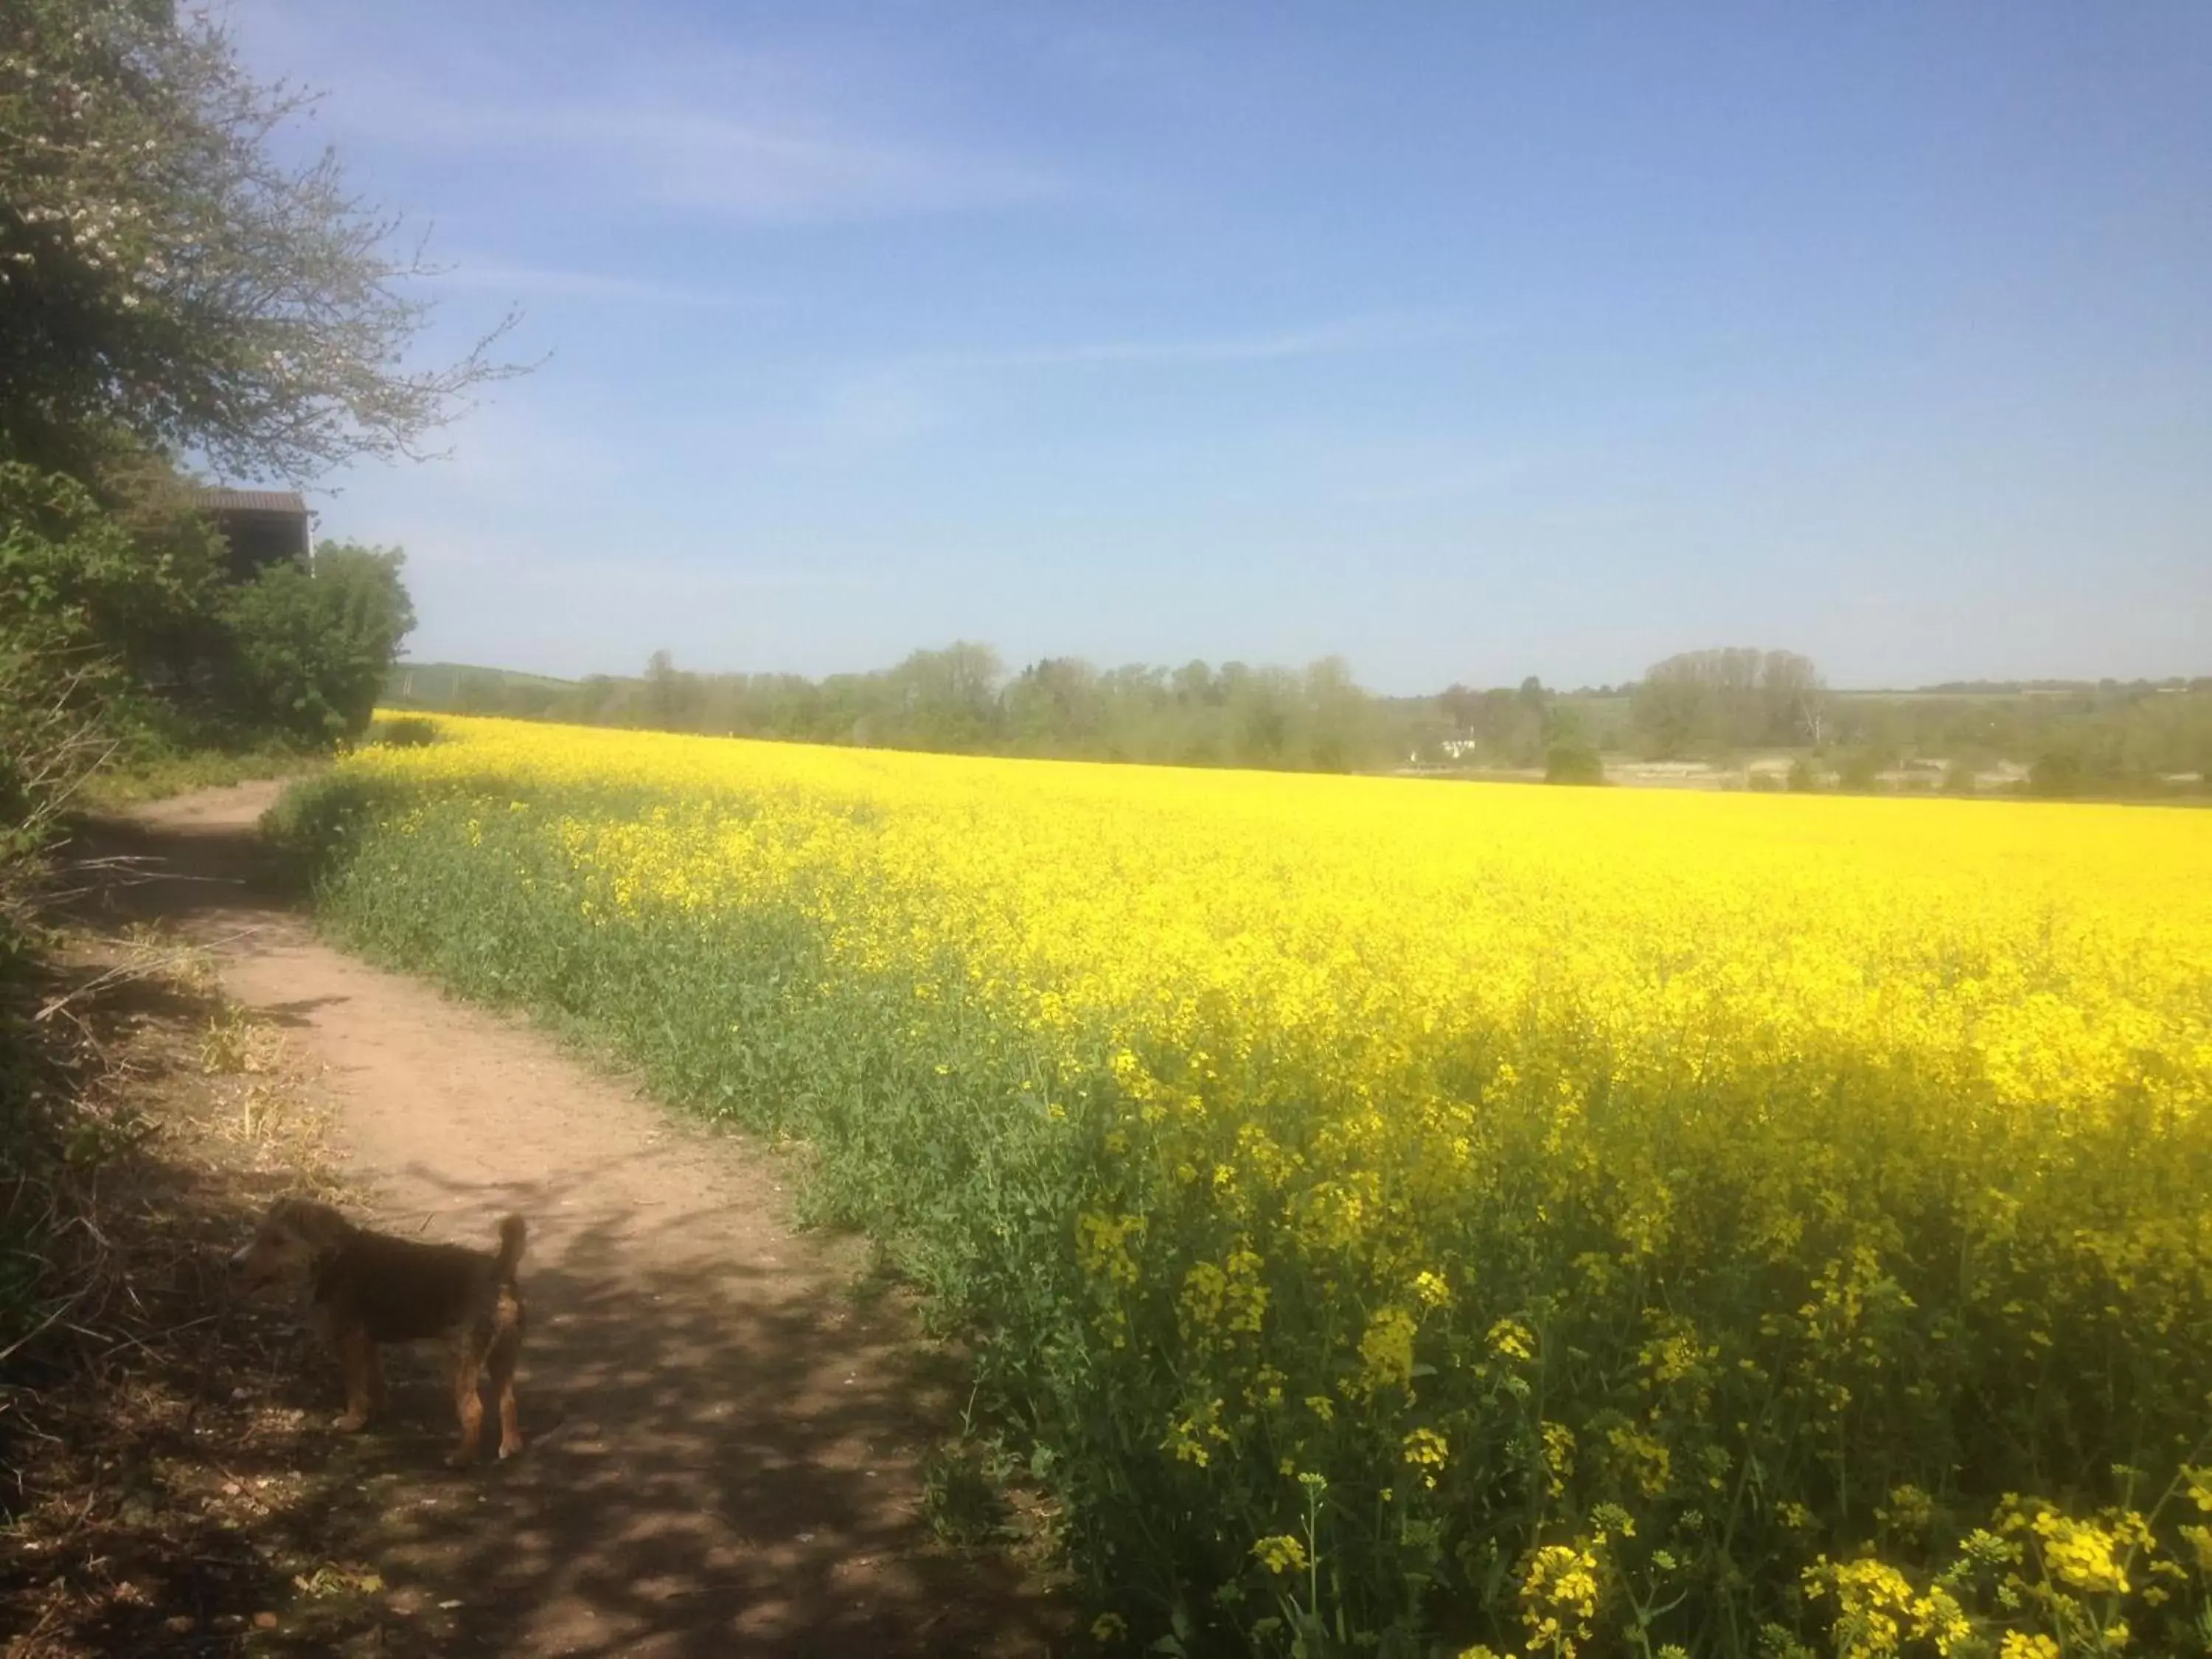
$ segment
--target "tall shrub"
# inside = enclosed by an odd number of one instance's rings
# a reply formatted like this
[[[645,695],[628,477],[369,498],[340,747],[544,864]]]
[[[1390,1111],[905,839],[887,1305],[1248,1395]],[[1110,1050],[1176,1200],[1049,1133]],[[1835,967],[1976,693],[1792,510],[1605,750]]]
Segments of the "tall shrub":
[[[310,744],[356,737],[367,729],[379,693],[415,615],[399,574],[404,556],[398,551],[326,542],[318,548],[311,568],[286,562],[268,567],[228,599],[225,613],[235,655],[234,696],[249,720]]]

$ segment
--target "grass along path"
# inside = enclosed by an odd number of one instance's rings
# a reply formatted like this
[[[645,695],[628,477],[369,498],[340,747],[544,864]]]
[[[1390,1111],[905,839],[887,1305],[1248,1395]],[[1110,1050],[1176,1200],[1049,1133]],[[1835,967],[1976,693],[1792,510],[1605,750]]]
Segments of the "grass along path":
[[[332,951],[258,884],[256,823],[279,786],[252,784],[179,798],[141,810],[133,851],[158,859],[166,877],[126,896],[212,951],[227,994],[286,1030],[288,1042],[322,1074],[338,1167],[376,1194],[378,1225],[475,1242],[508,1209],[532,1222],[525,1276],[533,1322],[520,1382],[527,1454],[460,1481],[437,1470],[450,1422],[428,1350],[398,1360],[390,1419],[360,1441],[326,1448],[386,1486],[378,1530],[353,1553],[452,1616],[448,1651],[631,1655],[1029,1653],[1044,1650],[1060,1620],[1054,1601],[1004,1557],[947,1549],[923,1518],[925,1458],[957,1405],[900,1302],[855,1298],[853,1252],[794,1231],[775,1167],[734,1139],[706,1135],[578,1060],[553,1039]],[[335,1373],[308,1380],[337,1401]]]

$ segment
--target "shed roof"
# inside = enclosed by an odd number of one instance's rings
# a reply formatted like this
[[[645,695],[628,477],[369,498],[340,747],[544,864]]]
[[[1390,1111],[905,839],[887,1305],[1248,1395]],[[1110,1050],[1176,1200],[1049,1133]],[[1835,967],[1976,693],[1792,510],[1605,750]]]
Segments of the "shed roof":
[[[199,488],[191,492],[195,506],[211,511],[246,511],[304,514],[307,510],[302,496],[295,491],[250,490],[222,488]]]

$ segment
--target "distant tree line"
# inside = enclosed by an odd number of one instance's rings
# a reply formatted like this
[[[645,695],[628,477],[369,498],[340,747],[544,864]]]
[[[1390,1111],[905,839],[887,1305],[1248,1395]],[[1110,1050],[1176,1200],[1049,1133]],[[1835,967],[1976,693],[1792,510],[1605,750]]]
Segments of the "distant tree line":
[[[1868,787],[1899,769],[1932,768],[1953,787],[1967,787],[1978,772],[2006,762],[2028,769],[2027,791],[2051,795],[2169,793],[2176,779],[2212,777],[2212,680],[1972,683],[1900,694],[1832,692],[1809,659],[1790,652],[1726,649],[1681,653],[1655,665],[1626,691],[1626,746],[1650,759],[1721,759],[1755,751],[1789,751],[1800,757],[1799,782],[1826,775],[1850,787]]]
[[[1436,718],[1426,700],[1381,699],[1357,685],[1341,659],[1326,658],[1300,669],[1194,661],[1174,669],[1134,665],[1103,670],[1075,657],[1042,658],[1011,674],[989,646],[960,641],[941,649],[918,650],[889,670],[827,676],[691,672],[658,652],[641,678],[595,677],[567,684],[462,670],[451,682],[409,695],[410,671],[395,671],[390,696],[393,705],[756,738],[958,752],[1320,771],[1371,770],[1406,758]]]
[[[384,701],[395,707],[799,741],[1006,755],[1327,771],[1418,769],[1513,773],[1563,782],[1601,781],[1605,755],[1726,763],[1761,753],[1792,756],[1795,786],[1872,789],[1902,767],[1955,787],[2002,762],[2028,771],[2023,787],[2051,795],[2171,793],[2179,775],[2212,775],[2212,680],[2077,684],[1886,694],[1832,692],[1810,659],[1787,651],[1729,649],[1686,653],[1655,665],[1641,681],[1560,691],[1530,676],[1514,687],[1453,686],[1431,697],[1386,697],[1364,690],[1336,657],[1296,670],[1231,663],[1101,669],[1074,657],[1042,658],[1011,674],[990,647],[964,641],[915,653],[890,670],[828,676],[692,673],[659,652],[641,675],[558,681],[464,666],[404,665],[393,672]]]
[[[1648,753],[1657,758],[1678,758],[1703,747],[1819,746],[1825,739],[1827,697],[1824,683],[1811,660],[1791,652],[1729,648],[1680,653],[1653,666],[1631,693],[1632,721]]]
[[[1433,764],[1542,772],[1547,781],[1563,783],[1596,783],[1603,781],[1602,749],[1617,745],[1620,730],[1617,696],[1609,687],[1562,694],[1545,687],[1538,678],[1528,677],[1516,688],[1475,689],[1455,684],[1434,700],[1441,725],[1416,732],[1415,759]]]
[[[2030,768],[2029,792],[2057,797],[2170,793],[2170,780],[2194,775],[2200,787],[2212,777],[2212,676],[2185,680],[2100,683],[1994,695],[1852,696],[1835,698],[1831,704],[1830,742],[1835,750],[1877,767],[1892,767],[1919,759],[1942,759],[1954,773],[2008,760]]]

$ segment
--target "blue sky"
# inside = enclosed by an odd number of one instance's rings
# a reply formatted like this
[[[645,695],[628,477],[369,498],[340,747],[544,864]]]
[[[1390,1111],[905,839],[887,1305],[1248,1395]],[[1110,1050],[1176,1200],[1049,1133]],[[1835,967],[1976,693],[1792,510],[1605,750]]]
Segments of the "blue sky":
[[[696,668],[836,672],[966,636],[1024,659],[1299,661],[1340,652],[1373,688],[1620,681],[1676,649],[1741,643],[1807,651],[1839,685],[1985,677],[2212,672],[2212,6],[2175,3],[1808,6],[597,4],[242,0],[228,14],[249,64],[326,90],[300,142],[334,142],[362,191],[430,232],[446,345],[520,306],[520,352],[552,355],[447,434],[447,459],[326,480],[324,532],[405,546],[422,620],[412,653],[568,673],[634,671],[656,647]]]

